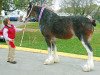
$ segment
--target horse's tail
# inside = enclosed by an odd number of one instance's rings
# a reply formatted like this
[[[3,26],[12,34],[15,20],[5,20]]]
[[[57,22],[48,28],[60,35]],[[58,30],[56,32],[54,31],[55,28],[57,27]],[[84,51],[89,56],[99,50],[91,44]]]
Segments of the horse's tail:
[[[89,14],[87,17],[91,22],[93,26],[96,26],[96,22]]]
[[[97,21],[93,20],[91,21],[92,25],[96,27],[96,22]]]

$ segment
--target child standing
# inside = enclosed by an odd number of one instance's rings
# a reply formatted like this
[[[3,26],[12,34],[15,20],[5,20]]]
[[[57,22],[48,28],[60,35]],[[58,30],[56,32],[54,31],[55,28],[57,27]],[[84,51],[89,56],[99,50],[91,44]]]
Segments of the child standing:
[[[18,63],[15,61],[14,62],[15,54],[15,47],[14,40],[16,35],[16,31],[21,31],[21,29],[17,29],[13,24],[10,24],[10,22],[9,18],[6,18],[6,20],[5,18],[3,22],[5,26],[3,28],[3,35],[7,44],[9,47],[8,59],[7,62],[14,64]]]

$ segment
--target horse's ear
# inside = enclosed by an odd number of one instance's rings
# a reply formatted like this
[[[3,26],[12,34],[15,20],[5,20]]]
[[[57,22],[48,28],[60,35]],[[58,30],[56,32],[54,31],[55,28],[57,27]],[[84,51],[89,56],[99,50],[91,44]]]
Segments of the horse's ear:
[[[32,2],[29,2],[29,8],[33,7],[32,6]]]

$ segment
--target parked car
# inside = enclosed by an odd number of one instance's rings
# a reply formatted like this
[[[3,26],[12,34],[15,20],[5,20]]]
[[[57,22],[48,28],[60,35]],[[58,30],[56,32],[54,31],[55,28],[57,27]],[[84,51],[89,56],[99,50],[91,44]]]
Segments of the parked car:
[[[5,42],[5,40],[3,36],[1,29],[0,31],[0,42]]]
[[[36,19],[33,17],[28,20],[31,22],[36,22]]]
[[[18,21],[18,17],[9,17],[10,21]]]
[[[15,13],[10,13],[8,16],[11,22],[12,21],[18,21],[19,19],[19,15],[18,15]]]

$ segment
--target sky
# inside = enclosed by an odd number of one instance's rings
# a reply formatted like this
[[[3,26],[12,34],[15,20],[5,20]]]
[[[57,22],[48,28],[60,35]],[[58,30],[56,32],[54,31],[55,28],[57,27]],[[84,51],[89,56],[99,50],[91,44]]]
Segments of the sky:
[[[97,0],[96,4],[97,3],[99,6],[100,4],[100,0]]]
[[[55,0],[51,3],[53,3],[53,9],[56,11],[60,9],[59,3],[60,5],[61,0]]]

